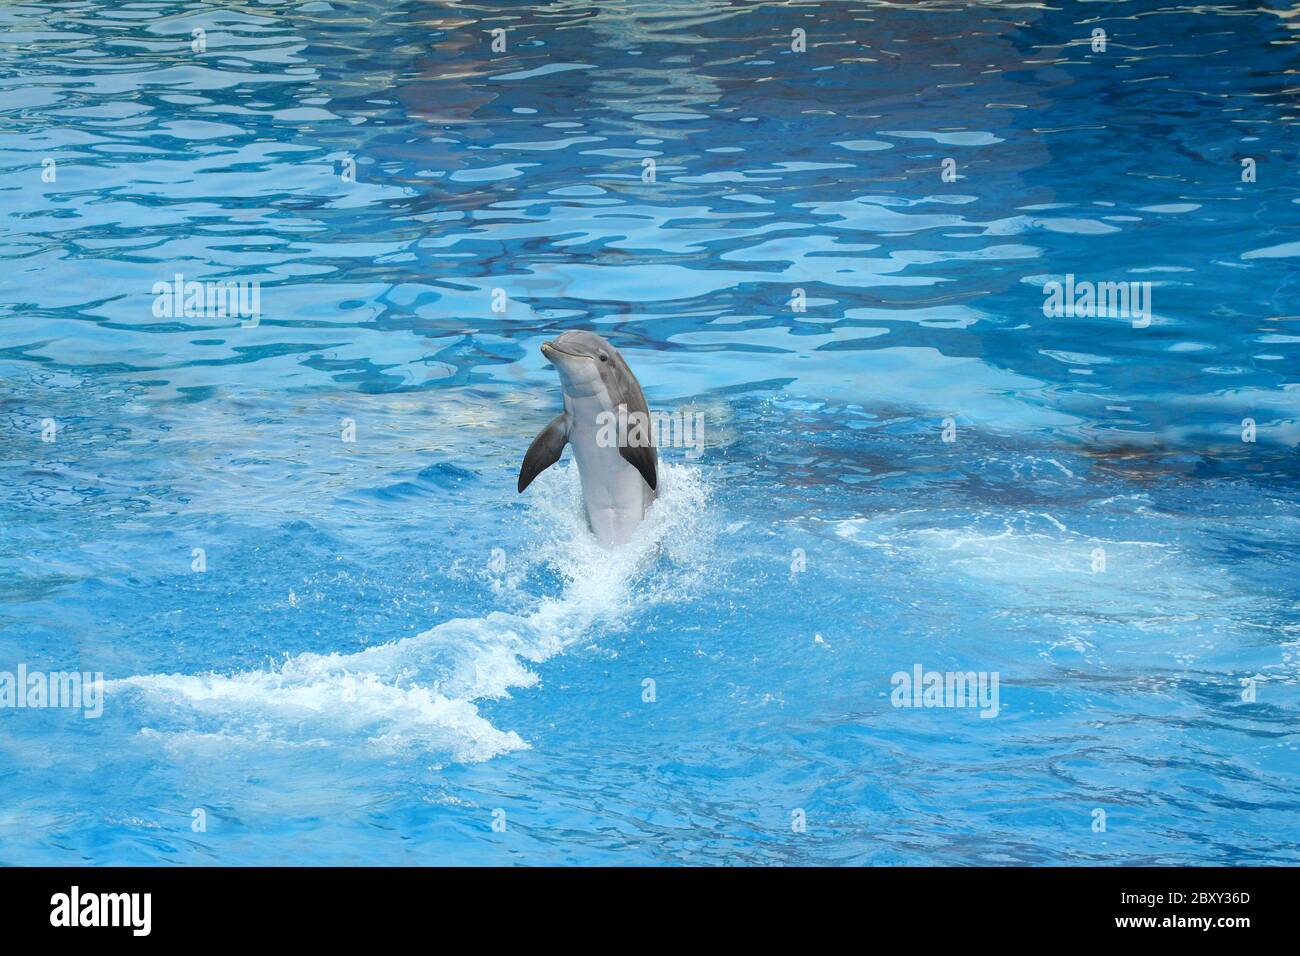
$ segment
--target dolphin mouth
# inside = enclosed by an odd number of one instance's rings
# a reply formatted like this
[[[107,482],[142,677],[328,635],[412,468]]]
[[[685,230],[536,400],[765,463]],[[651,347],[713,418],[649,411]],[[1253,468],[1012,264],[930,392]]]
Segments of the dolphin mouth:
[[[540,347],[542,354],[549,360],[551,357],[551,353],[556,353],[570,356],[571,357],[584,357],[577,353],[569,352],[556,346],[553,341],[548,340],[543,342]]]

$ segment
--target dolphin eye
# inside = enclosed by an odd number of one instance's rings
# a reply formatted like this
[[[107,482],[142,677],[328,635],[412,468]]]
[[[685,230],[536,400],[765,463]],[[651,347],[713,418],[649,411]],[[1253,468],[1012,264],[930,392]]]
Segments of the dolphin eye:
[[[607,362],[608,358],[607,354],[602,352],[603,353],[599,353],[599,357],[601,362]]]

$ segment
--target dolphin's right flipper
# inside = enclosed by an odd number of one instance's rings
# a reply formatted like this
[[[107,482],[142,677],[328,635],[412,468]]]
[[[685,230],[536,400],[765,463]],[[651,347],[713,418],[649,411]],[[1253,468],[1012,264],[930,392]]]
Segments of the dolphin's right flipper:
[[[527,450],[522,463],[517,484],[518,492],[522,493],[537,475],[560,459],[564,446],[568,440],[568,426],[566,414],[562,412],[545,427],[538,435]]]

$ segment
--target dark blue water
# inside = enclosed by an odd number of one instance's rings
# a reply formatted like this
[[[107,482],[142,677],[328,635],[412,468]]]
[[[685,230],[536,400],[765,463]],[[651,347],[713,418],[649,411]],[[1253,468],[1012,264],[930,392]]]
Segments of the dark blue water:
[[[100,718],[73,709],[0,707],[0,863],[43,863],[1299,863],[1300,214],[1296,12],[1291,4],[749,2],[454,3],[112,3],[84,0],[0,7],[0,672],[88,670],[109,681]],[[595,328],[622,350],[656,409],[704,415],[706,451],[662,448],[664,493],[637,543],[611,556],[590,540],[568,458],[520,497],[514,481],[524,449],[560,406],[556,378],[536,347],[565,328]],[[914,669],[999,674],[1000,709],[893,707],[890,675]],[[258,283],[259,316],[166,314],[157,285],[183,279]],[[1045,286],[1149,282],[1147,314],[1044,314]]]

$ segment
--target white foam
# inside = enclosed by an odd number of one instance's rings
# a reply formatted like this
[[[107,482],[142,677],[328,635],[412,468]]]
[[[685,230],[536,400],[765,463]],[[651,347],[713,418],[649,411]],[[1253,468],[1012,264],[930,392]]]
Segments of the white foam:
[[[533,687],[539,679],[529,668],[594,635],[597,624],[616,624],[647,604],[666,599],[690,599],[706,560],[706,488],[697,468],[660,463],[660,495],[631,542],[615,551],[602,548],[587,529],[578,476],[574,466],[551,468],[536,480],[529,496],[532,547],[497,580],[498,590],[527,611],[449,620],[415,636],[349,654],[301,653],[272,668],[224,675],[149,674],[108,682],[109,693],[132,693],[165,726],[148,728],[150,736],[166,735],[170,746],[199,739],[207,746],[236,740],[300,746],[364,741],[369,748],[418,749],[445,753],[458,762],[480,761],[529,746],[515,731],[497,729],[478,712],[477,701],[509,697],[512,689]],[[519,590],[527,569],[542,563],[552,568],[564,582],[560,595],[536,597]]]
[[[881,548],[898,555],[912,557],[945,573],[1028,591],[1047,586],[1082,588],[1086,594],[1100,581],[1112,589],[1150,583],[1150,579],[1135,582],[1131,575],[1134,565],[1150,572],[1158,565],[1163,576],[1171,574],[1175,556],[1167,543],[1092,536],[1076,532],[1051,513],[1026,511],[1003,513],[962,514],[915,510],[836,522],[836,535],[863,547]],[[1100,548],[1116,574],[1099,579],[1093,566],[1094,554]]]

